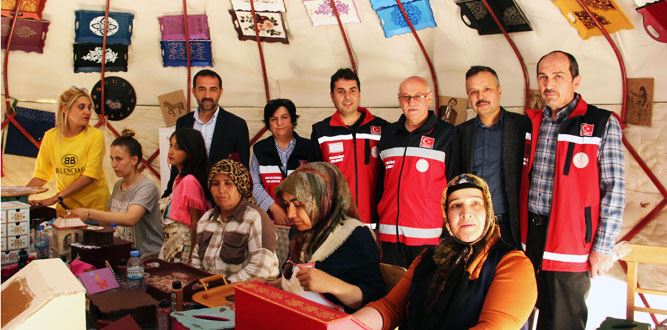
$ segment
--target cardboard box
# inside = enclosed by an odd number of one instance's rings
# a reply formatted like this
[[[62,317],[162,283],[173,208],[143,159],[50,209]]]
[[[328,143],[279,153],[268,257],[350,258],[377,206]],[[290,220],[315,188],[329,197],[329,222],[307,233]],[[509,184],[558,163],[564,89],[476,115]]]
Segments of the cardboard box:
[[[54,258],[51,259],[34,260],[3,284],[1,298],[3,302],[12,302],[2,304],[2,321],[1,328],[6,329],[56,329],[56,321],[59,329],[86,329],[85,312],[85,289],[60,259]]]
[[[343,329],[347,330],[362,329],[368,329],[365,325],[343,312],[326,307],[269,285],[257,280],[244,283],[239,283],[235,288],[236,329],[284,329],[288,330],[297,329]]]
[[[29,223],[30,222],[24,221],[20,222],[10,222],[6,224],[7,230],[7,236],[28,235],[30,234]]]

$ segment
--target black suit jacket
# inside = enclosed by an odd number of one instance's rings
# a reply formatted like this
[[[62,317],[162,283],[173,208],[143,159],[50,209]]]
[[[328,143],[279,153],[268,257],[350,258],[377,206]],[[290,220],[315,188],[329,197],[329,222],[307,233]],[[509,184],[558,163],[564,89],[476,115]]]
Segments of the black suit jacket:
[[[502,130],[502,148],[505,188],[508,201],[508,215],[512,236],[511,241],[513,246],[520,248],[519,211],[519,196],[521,175],[523,159],[523,153],[526,132],[531,132],[531,125],[529,119],[524,115],[519,114],[507,111],[501,107],[503,113]],[[465,173],[472,173],[475,132],[478,126],[476,122],[476,117],[457,126],[457,130],[460,138],[461,162]]]
[[[213,135],[209,152],[208,159],[209,166],[214,164],[220,160],[225,158],[229,158],[231,154],[236,154],[240,162],[248,169],[249,163],[249,131],[245,120],[219,107]],[[176,129],[183,128],[192,128],[194,124],[194,110],[180,117],[176,123]],[[171,189],[174,180],[177,174],[177,169],[172,168],[169,183],[162,197],[167,196],[171,193]]]

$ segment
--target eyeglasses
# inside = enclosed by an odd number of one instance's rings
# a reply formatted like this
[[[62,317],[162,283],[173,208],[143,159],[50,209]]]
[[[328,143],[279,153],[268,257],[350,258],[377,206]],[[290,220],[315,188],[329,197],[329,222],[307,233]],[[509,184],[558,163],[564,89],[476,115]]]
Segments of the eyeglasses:
[[[420,102],[422,102],[429,96],[430,92],[429,92],[425,94],[418,94],[413,96],[409,95],[399,95],[398,98],[399,102],[408,103],[413,100]]]

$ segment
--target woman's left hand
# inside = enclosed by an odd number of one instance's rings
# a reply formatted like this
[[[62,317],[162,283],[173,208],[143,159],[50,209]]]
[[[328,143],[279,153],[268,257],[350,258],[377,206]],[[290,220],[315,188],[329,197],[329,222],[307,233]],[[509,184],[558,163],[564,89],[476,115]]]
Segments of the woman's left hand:
[[[334,277],[323,271],[313,267],[300,268],[296,275],[296,276],[304,290],[321,293],[332,293],[333,289],[336,287],[338,279]]]
[[[72,210],[72,213],[76,215],[83,221],[87,221],[89,218],[88,216],[90,212],[89,213],[89,209],[85,208],[77,208]]]

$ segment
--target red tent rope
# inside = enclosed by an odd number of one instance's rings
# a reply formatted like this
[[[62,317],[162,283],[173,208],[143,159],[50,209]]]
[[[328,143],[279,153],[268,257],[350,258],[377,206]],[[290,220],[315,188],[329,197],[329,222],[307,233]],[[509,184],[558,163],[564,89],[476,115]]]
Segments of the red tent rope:
[[[187,73],[186,92],[187,96],[187,100],[186,107],[187,111],[190,111],[191,107],[191,94],[189,91],[189,86],[191,78],[191,57],[190,42],[189,25],[189,21],[187,13],[187,0],[183,0],[184,21],[185,43],[186,53]]]
[[[340,15],[337,9],[336,5],[335,0],[330,0],[330,5],[337,21],[343,39],[346,46],[347,51],[350,61],[353,72],[357,72],[357,67],[349,41],[341,20]]]
[[[506,30],[504,26],[488,3],[488,0],[481,0],[498,27],[500,29],[516,55],[521,67],[523,73],[524,79],[524,87],[525,91],[524,96],[524,105],[525,109],[529,109],[530,91],[529,77],[525,62],[521,54],[510,36]]]
[[[667,203],[667,192],[649,167],[632,146],[623,133],[622,142],[649,178],[659,190],[663,198],[650,213],[646,215],[628,234],[623,237],[624,240],[630,240],[643,228],[649,223],[656,218],[660,211],[664,208]],[[627,94],[627,74],[623,58],[618,48],[606,29],[599,21],[596,17],[582,0],[576,0],[577,2],[594,22],[608,42],[615,54],[620,68],[622,79],[622,94],[621,123],[622,127],[626,128]],[[659,323],[654,313],[648,313],[657,327]],[[646,307],[650,308],[647,301],[642,293],[638,293]]]
[[[433,65],[431,60],[412,23],[407,13],[400,0],[395,0],[402,14],[422,52],[429,68],[433,82],[434,86],[435,98],[435,110],[439,109],[440,104],[439,97],[439,86],[437,77],[436,72]]]
[[[266,102],[270,101],[270,94],[266,69],[265,59],[261,42],[259,35],[258,23],[257,19],[257,15],[254,4],[254,0],[250,0],[251,12],[253,23],[254,25],[255,39],[258,49],[260,59]],[[261,137],[267,130],[266,127],[262,127],[249,142],[251,146],[258,141]]]

